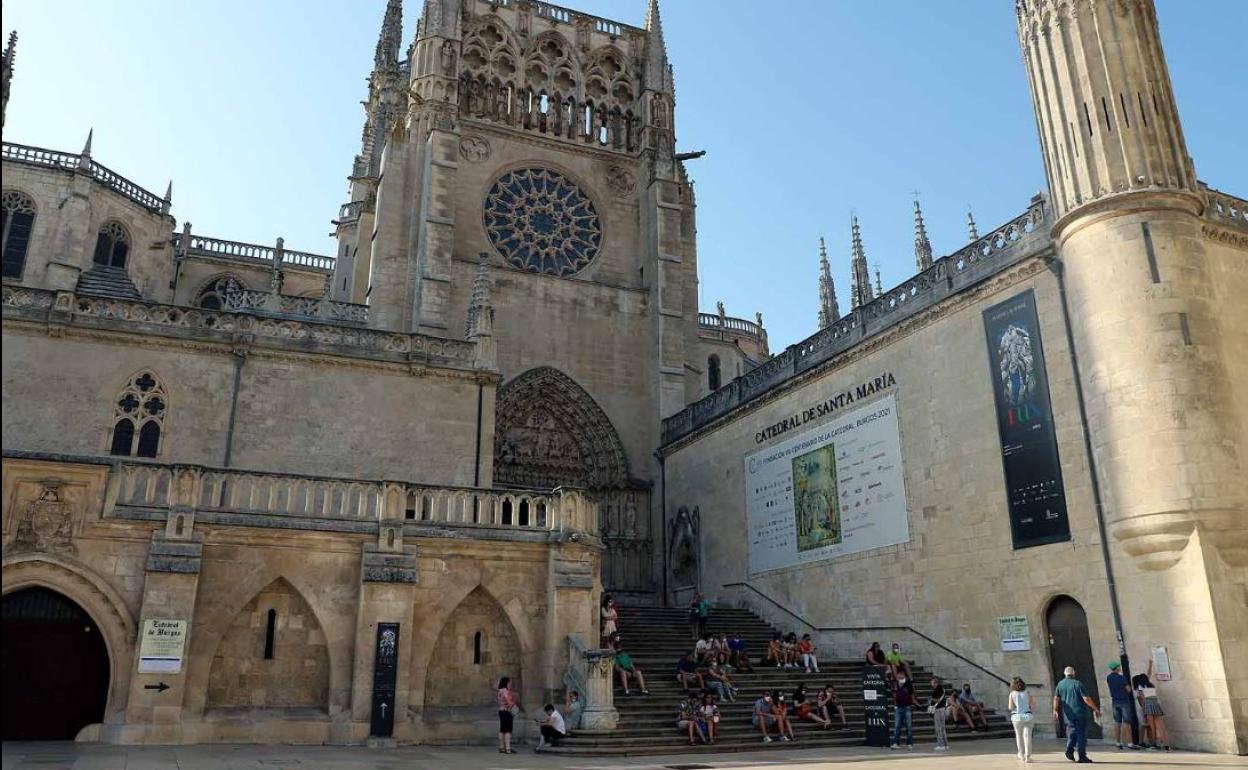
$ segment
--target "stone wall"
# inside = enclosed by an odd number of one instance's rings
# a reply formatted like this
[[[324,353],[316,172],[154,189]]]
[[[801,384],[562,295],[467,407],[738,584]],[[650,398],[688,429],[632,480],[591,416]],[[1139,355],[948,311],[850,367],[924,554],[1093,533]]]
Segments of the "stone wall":
[[[218,645],[209,674],[207,708],[235,707],[274,708],[306,707],[324,711],[328,709],[329,661],[325,634],[308,604],[288,582],[279,578],[250,600],[238,613]],[[269,642],[270,612],[273,629],[271,648]]]

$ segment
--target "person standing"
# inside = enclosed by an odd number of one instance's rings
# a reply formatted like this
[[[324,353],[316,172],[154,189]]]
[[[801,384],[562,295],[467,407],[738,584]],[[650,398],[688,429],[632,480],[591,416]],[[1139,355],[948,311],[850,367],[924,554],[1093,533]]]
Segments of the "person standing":
[[[932,689],[928,706],[929,712],[933,716],[936,742],[935,751],[948,751],[947,723],[949,693],[937,677],[932,677],[931,682]]]
[[[1154,665],[1151,659],[1148,665],[1147,673],[1133,677],[1133,685],[1145,719],[1152,742],[1152,748],[1170,751],[1168,733],[1164,720],[1164,713],[1159,700],[1156,687],[1151,680],[1151,676],[1154,670]]]
[[[612,598],[609,594],[603,594],[601,606],[601,625],[602,629],[601,634],[602,643],[605,647],[618,630],[618,619],[619,617],[618,608]]]
[[[1138,748],[1131,735],[1131,719],[1134,706],[1132,702],[1132,693],[1130,684],[1125,676],[1121,672],[1121,663],[1116,660],[1109,664],[1110,673],[1106,676],[1106,684],[1111,697],[1112,716],[1114,723],[1114,731],[1117,748],[1121,750],[1128,748],[1134,749]]]
[[[1055,720],[1063,720],[1068,734],[1068,738],[1065,755],[1068,760],[1080,763],[1092,763],[1087,754],[1087,737],[1088,717],[1090,713],[1099,720],[1101,713],[1097,704],[1088,694],[1082,683],[1076,677],[1076,671],[1071,665],[1064,668],[1064,679],[1056,685],[1053,701],[1053,713]],[[1077,761],[1075,755],[1077,751],[1078,757]]]
[[[1027,692],[1025,683],[1020,677],[1014,677],[1007,702],[1011,721],[1015,734],[1019,760],[1028,764],[1031,760],[1031,753],[1034,718],[1030,701],[1030,696]]]
[[[914,746],[913,735],[913,716],[912,712],[915,701],[915,687],[902,670],[897,677],[893,685],[894,708],[894,738],[890,748],[894,750],[900,748],[902,725],[906,728],[907,748],[912,750]]]
[[[496,691],[496,699],[499,721],[499,753],[508,754],[516,753],[511,747],[511,740],[514,727],[514,719],[519,709],[517,696],[511,686],[511,678],[502,676],[498,683]]]

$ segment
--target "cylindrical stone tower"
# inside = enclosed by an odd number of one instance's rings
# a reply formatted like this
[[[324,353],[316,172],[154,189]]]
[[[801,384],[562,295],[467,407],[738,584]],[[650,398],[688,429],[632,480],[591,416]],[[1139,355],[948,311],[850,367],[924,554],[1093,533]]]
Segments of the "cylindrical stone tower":
[[[1056,219],[1052,235],[1064,278],[1092,445],[1100,482],[1128,640],[1142,658],[1151,645],[1168,645],[1191,663],[1209,667],[1226,686],[1222,727],[1207,726],[1208,714],[1180,727],[1193,730],[1189,744],[1217,750],[1242,750],[1248,739],[1248,715],[1231,714],[1248,686],[1248,670],[1230,650],[1245,641],[1245,567],[1248,563],[1248,441],[1243,434],[1248,385],[1233,374],[1242,370],[1242,311],[1227,296],[1225,257],[1208,252],[1201,227],[1206,197],[1189,158],[1162,49],[1153,0],[1016,0],[1018,27]],[[1162,619],[1152,610],[1157,605],[1184,608]]]

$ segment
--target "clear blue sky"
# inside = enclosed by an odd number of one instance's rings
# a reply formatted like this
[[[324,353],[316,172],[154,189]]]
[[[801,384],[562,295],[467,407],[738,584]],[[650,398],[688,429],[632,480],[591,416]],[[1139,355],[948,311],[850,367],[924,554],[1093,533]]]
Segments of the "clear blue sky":
[[[678,86],[678,148],[710,153],[689,165],[697,189],[702,307],[723,299],[731,315],[764,314],[774,351],[813,333],[817,308],[817,240],[826,235],[843,310],[848,304],[849,212],[858,212],[870,261],[880,263],[886,287],[913,273],[912,190],[919,189],[937,256],[964,244],[966,205],[972,205],[982,232],[1020,213],[1045,182],[1010,0],[773,0],[662,0],[664,26]],[[159,194],[174,179],[174,214],[203,234],[268,243],[281,234],[290,247],[333,254],[329,221],[345,199],[346,177],[359,143],[365,85],[385,0],[257,0],[6,0],[3,31],[19,30],[17,69],[4,137],[9,141],[76,151],[94,125],[96,159]],[[1161,29],[1191,152],[1202,180],[1231,193],[1248,196],[1247,106],[1243,58],[1248,3],[1243,0],[1157,0]],[[568,0],[579,9],[640,26],[646,0]],[[422,2],[406,0],[405,40],[410,40]]]

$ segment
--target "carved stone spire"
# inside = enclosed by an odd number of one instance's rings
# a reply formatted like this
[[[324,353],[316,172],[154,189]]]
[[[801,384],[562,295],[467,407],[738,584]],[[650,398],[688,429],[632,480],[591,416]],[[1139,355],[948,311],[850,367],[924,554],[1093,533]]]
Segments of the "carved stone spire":
[[[978,235],[977,226],[972,211],[968,205],[967,224],[969,238],[971,242],[978,240],[980,236]]]
[[[92,159],[93,127],[89,132],[79,157],[76,169],[79,173],[92,174]]]
[[[874,299],[868,266],[862,241],[858,219],[855,215],[852,219],[852,253],[851,270],[853,279],[852,290],[852,304],[854,309],[860,308]]]
[[[402,0],[388,0],[382,25],[375,51],[374,66],[375,74],[382,71],[389,72],[397,71],[399,62],[402,37]]]
[[[479,262],[473,282],[466,323],[466,336],[477,343],[475,362],[478,368],[493,369],[496,364],[496,345],[492,337],[494,314],[491,297],[492,283],[488,270],[488,253],[482,252],[479,257]]]
[[[0,106],[0,128],[4,122],[4,117],[7,112],[7,106],[10,96],[11,83],[14,70],[17,36],[16,29],[10,33],[7,45],[3,50],[2,59],[0,63],[0,82],[2,82],[2,106]]]
[[[916,194],[914,205],[915,229],[915,249],[916,267],[919,273],[931,268],[933,261],[933,250],[927,233],[919,199]]]
[[[882,296],[884,292],[883,291],[881,279],[879,263],[877,262],[875,266],[875,292],[876,296]]]
[[[162,201],[161,213],[167,214],[170,212],[172,203],[172,179],[168,183],[167,188]]]
[[[818,324],[820,329],[828,328],[840,318],[840,312],[826,249],[824,238],[820,236],[819,251],[819,294],[820,304]]]
[[[645,47],[645,60],[643,75],[646,88],[671,94],[673,90],[671,69],[669,64],[659,8],[658,0],[649,0],[644,26],[647,32]]]

